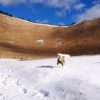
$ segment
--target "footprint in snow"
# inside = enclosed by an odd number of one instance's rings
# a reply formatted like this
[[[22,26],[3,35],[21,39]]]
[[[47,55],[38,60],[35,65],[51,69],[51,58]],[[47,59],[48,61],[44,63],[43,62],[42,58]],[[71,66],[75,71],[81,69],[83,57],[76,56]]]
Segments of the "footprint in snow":
[[[22,90],[25,95],[27,93],[27,89],[23,88]]]
[[[28,93],[27,92],[27,89],[25,88],[20,88],[19,91],[24,94]]]
[[[44,97],[48,97],[49,95],[49,91],[41,89],[40,88],[40,92]]]
[[[4,94],[0,93],[0,97]]]
[[[49,92],[45,90],[41,89],[38,91],[34,91],[34,94],[31,96],[37,97],[41,97],[39,98],[44,97],[48,97],[49,96]]]
[[[0,95],[0,100],[5,100],[5,98],[1,92]]]

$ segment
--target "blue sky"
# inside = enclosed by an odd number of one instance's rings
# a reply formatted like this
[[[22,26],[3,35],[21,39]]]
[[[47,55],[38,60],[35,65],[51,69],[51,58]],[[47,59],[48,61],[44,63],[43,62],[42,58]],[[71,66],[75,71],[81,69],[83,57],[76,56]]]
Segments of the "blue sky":
[[[14,15],[14,16],[31,20],[34,22],[42,23],[46,23],[58,25],[68,25],[74,22],[78,22],[77,23],[82,21],[91,19],[100,17],[100,0],[0,0],[0,10],[7,12]]]

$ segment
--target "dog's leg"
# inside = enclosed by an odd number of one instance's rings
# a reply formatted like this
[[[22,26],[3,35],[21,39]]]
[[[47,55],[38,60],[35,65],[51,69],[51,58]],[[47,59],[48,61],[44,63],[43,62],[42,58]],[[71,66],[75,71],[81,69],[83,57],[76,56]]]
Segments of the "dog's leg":
[[[62,67],[63,67],[63,65],[65,64],[61,63]]]

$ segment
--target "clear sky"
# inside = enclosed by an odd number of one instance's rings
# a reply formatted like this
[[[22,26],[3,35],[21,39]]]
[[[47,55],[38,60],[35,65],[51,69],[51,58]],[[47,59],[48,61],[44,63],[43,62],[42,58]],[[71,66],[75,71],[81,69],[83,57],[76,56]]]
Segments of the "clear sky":
[[[80,22],[84,20],[96,18],[100,18],[100,0],[0,0],[0,10],[7,12],[17,17],[28,19],[34,21],[32,22],[46,23],[60,25],[68,25],[74,22]]]

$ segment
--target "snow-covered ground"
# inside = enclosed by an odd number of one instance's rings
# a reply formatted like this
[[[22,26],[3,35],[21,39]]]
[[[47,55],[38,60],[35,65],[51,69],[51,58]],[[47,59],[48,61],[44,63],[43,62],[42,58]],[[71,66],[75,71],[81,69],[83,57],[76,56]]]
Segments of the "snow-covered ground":
[[[66,64],[62,69],[61,67],[56,65],[56,58],[39,60],[25,61],[21,61],[13,59],[0,59],[0,100],[100,100],[100,55],[95,55],[93,56],[87,56],[73,57],[66,59]]]

